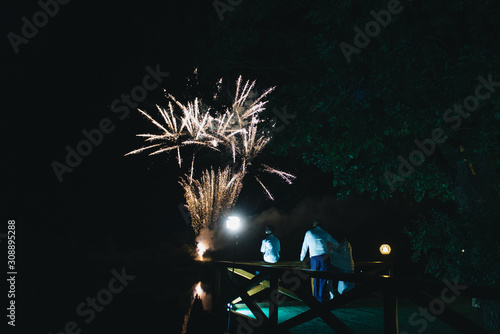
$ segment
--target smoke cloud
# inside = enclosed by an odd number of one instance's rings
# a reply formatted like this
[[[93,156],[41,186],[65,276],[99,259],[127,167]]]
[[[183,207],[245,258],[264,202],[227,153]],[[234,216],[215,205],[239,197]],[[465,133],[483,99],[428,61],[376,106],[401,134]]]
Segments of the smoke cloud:
[[[208,251],[206,250],[214,249],[214,232],[208,228],[204,227],[200,232],[196,239],[197,245],[197,251],[199,251],[201,247],[200,248],[200,244],[204,245],[205,246],[203,251]]]
[[[281,241],[281,259],[285,261],[298,261],[304,236],[307,230],[311,228],[314,220],[318,219],[322,221],[324,229],[330,233],[333,237],[338,239],[344,234],[354,247],[356,238],[361,244],[365,244],[364,239],[373,237],[372,232],[382,226],[383,222],[390,214],[379,201],[358,198],[339,201],[332,196],[316,196],[306,198],[287,210],[271,207],[254,216],[243,217],[243,226],[238,238],[237,255],[237,261],[259,261],[263,259],[260,250],[261,241],[265,238],[264,230],[267,225],[274,225],[274,235]],[[212,250],[220,250],[219,256],[226,260],[232,260],[232,254],[235,237],[224,228],[219,228],[215,232],[209,231],[200,234],[201,240],[210,240]]]

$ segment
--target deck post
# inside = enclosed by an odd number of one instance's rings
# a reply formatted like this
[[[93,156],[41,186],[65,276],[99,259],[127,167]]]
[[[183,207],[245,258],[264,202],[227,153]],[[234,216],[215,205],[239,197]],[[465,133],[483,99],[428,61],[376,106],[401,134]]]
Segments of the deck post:
[[[398,310],[397,297],[396,290],[389,287],[384,290],[383,304],[384,302],[384,334],[399,334],[398,317]]]
[[[216,266],[215,267],[214,273],[213,298],[213,302],[212,304],[219,308],[221,300],[221,291],[220,287],[221,275],[221,271],[220,267]]]
[[[270,282],[269,295],[269,324],[271,328],[277,327],[278,323],[278,300],[279,288],[278,275],[276,271],[272,270],[269,277]]]

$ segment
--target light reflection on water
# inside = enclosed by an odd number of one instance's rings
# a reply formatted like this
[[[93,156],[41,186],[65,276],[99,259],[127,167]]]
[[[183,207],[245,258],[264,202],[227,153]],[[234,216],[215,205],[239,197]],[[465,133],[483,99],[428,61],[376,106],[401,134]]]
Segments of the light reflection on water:
[[[200,299],[201,299],[204,311],[205,310],[211,310],[212,305],[212,301],[211,294],[206,292],[203,288],[203,285],[201,281],[200,281],[192,286],[192,294],[191,303],[189,309],[185,315],[184,317],[184,321],[182,329],[182,334],[186,334],[187,327],[190,317],[191,312],[193,305],[193,303],[197,295]]]
[[[203,290],[203,285],[201,281],[194,285],[193,290],[193,298],[197,295],[199,296],[202,301],[204,310],[211,310],[212,306],[212,300],[211,295],[209,292],[208,295],[204,289]]]

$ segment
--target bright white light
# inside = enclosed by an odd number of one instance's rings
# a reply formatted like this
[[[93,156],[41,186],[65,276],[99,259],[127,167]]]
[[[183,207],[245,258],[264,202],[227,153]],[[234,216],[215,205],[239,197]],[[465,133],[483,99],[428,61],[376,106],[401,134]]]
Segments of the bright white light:
[[[203,255],[208,248],[208,247],[205,243],[201,242],[198,242],[197,247],[197,252],[199,256],[201,261],[203,261]]]
[[[239,230],[240,228],[241,223],[240,222],[240,218],[236,216],[229,216],[227,222],[227,228],[235,232]]]

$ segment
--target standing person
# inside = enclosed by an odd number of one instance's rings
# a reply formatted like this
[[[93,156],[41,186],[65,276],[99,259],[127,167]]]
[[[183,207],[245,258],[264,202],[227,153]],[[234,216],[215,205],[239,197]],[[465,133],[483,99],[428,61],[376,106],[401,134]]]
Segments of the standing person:
[[[330,264],[328,246],[329,242],[333,247],[337,247],[339,244],[331,235],[320,227],[322,223],[318,220],[313,221],[313,228],[306,232],[304,239],[300,256],[300,260],[303,261],[308,251],[311,259],[311,269],[313,270],[328,271]],[[323,303],[327,279],[320,279],[314,278],[314,297],[319,301]]]
[[[274,231],[274,227],[272,225],[268,225],[265,230],[267,236],[262,242],[261,249],[261,253],[263,253],[263,257],[265,262],[270,263],[275,263],[279,260],[280,256],[279,254],[280,250],[280,241],[273,235]]]
[[[341,242],[338,247],[332,247],[330,253],[331,265],[338,269],[339,272],[344,273],[354,273],[354,263],[352,255],[352,248],[350,243],[346,239],[345,235],[343,233],[340,238]],[[338,281],[338,293],[341,294],[350,290],[354,288],[354,283],[346,281]]]

